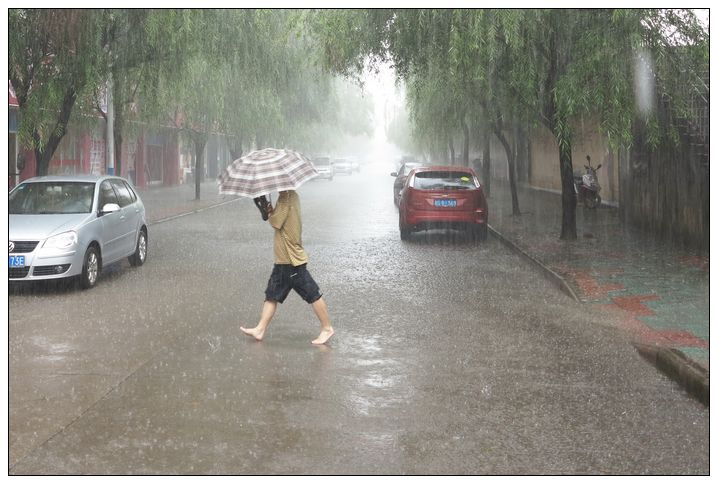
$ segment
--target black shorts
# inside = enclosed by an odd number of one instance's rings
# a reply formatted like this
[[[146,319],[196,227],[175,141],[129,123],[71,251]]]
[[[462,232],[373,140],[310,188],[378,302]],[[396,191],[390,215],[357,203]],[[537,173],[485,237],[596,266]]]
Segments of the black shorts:
[[[275,301],[282,304],[293,288],[307,303],[312,304],[322,297],[318,286],[307,269],[305,264],[295,267],[289,264],[275,264],[265,292],[266,300]]]

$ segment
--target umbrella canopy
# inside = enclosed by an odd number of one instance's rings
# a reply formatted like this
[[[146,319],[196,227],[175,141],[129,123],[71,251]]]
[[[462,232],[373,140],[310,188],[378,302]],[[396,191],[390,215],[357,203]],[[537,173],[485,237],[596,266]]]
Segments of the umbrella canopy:
[[[236,195],[253,198],[268,194],[275,191],[295,190],[305,182],[317,176],[317,172],[310,160],[302,154],[289,150],[268,148],[255,151],[232,162],[218,178],[220,194]]]

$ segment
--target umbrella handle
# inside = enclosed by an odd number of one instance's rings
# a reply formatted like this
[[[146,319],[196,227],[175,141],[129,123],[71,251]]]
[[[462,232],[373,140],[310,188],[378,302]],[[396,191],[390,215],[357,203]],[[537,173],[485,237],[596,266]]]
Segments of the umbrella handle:
[[[263,220],[265,221],[268,220],[269,214],[269,209],[270,203],[264,195],[259,197],[255,197],[253,200],[255,204],[259,210]]]

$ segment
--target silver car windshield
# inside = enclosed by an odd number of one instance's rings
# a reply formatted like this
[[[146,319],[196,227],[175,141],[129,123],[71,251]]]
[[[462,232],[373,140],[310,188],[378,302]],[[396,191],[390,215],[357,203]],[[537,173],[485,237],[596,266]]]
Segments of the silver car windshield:
[[[22,184],[10,193],[8,204],[9,214],[60,214],[87,213],[91,212],[94,195],[95,183],[75,182],[36,182]]]

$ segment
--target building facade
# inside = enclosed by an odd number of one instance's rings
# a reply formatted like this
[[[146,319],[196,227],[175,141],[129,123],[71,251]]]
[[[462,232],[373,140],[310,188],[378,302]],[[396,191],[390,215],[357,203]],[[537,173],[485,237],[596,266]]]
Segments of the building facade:
[[[172,127],[157,127],[134,125],[122,142],[119,160],[115,160],[114,173],[129,179],[138,187],[171,186],[189,182],[192,177],[194,154],[190,145],[181,140],[179,129]],[[105,174],[109,173],[106,145],[106,122],[103,117],[97,116],[80,126],[70,125],[48,166],[48,174]],[[19,106],[11,85],[9,84],[8,182],[10,190],[21,181],[36,176],[36,163],[34,151],[21,145],[18,139]],[[228,165],[229,155],[223,135],[213,135],[205,150],[205,176],[217,176],[219,168]]]

